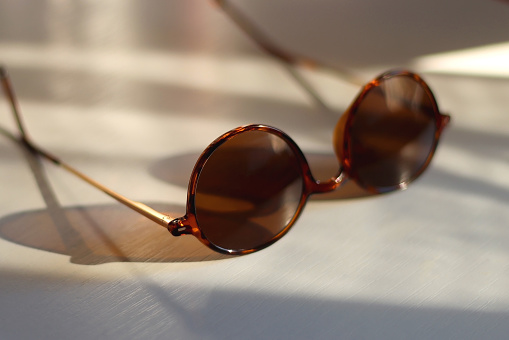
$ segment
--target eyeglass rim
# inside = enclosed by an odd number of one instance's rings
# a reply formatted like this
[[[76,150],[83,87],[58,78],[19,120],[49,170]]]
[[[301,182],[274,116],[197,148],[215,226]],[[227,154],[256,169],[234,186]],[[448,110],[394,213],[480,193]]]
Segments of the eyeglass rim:
[[[233,129],[225,133],[209,144],[199,157],[191,174],[188,187],[186,210],[186,215],[180,218],[182,224],[181,227],[186,227],[185,233],[191,234],[208,247],[218,252],[230,255],[242,255],[254,252],[260,250],[269,246],[284,236],[291,228],[300,215],[310,195],[315,192],[317,183],[311,172],[309,164],[301,150],[292,138],[280,129],[270,126],[262,124],[250,124]],[[209,239],[200,227],[198,222],[196,210],[196,192],[200,175],[206,165],[207,161],[218,148],[226,142],[239,135],[250,131],[259,131],[275,135],[283,140],[290,148],[298,161],[298,165],[302,180],[302,190],[298,205],[292,218],[283,229],[276,234],[268,241],[263,244],[253,248],[247,249],[228,249],[216,244]]]
[[[344,171],[348,177],[353,180],[363,188],[370,192],[377,194],[392,192],[392,191],[405,189],[408,185],[421,176],[431,163],[439,142],[443,130],[450,120],[450,116],[440,112],[436,99],[428,84],[424,81],[422,77],[412,71],[404,70],[391,70],[381,74],[363,87],[356,98],[345,112],[346,118],[344,129],[344,135],[339,152],[342,156],[338,158]],[[431,101],[435,126],[434,138],[426,159],[422,166],[407,180],[396,185],[383,187],[370,185],[364,182],[352,167],[351,136],[351,129],[355,116],[360,105],[371,90],[376,87],[380,86],[381,83],[396,77],[406,77],[414,80],[424,91]]]

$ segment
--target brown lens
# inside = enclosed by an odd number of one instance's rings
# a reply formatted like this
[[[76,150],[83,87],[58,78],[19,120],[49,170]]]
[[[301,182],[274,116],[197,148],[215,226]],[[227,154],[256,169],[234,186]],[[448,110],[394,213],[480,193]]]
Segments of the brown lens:
[[[375,188],[379,191],[386,191],[404,185],[414,179],[425,167],[429,157],[435,146],[436,123],[435,118],[436,104],[430,92],[412,76],[400,75],[386,79],[382,78],[377,85],[369,89],[352,113],[352,119],[348,130],[350,167],[350,171],[353,175],[363,186]]]
[[[270,132],[254,130],[237,134],[223,143],[210,155],[198,176],[195,197],[195,213],[198,225],[205,238],[216,246],[228,250],[246,250],[259,248],[267,245],[288,226],[296,214],[303,195],[303,176],[298,156],[285,139]]]

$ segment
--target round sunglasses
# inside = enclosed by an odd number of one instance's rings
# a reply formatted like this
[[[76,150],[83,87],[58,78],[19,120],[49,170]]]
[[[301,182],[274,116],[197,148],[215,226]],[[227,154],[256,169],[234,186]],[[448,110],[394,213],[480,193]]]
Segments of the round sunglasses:
[[[239,127],[224,134],[211,143],[200,156],[192,172],[188,189],[186,213],[184,217],[174,218],[123,196],[102,185],[33,143],[26,133],[14,93],[5,69],[0,68],[0,78],[10,103],[21,134],[21,141],[32,150],[81,178],[125,205],[165,227],[175,236],[187,234],[193,235],[210,248],[218,252],[228,254],[247,254],[267,247],[282,237],[292,226],[302,211],[310,195],[334,191],[349,178],[365,189],[374,193],[383,193],[405,188],[426,169],[432,158],[443,130],[450,120],[449,115],[441,114],[430,88],[418,75],[407,71],[396,71],[383,74],[366,85],[352,104],[338,121],[334,130],[333,144],[340,166],[337,172],[328,181],[322,182],[315,180],[304,155],[297,145],[287,134],[276,128],[264,125],[251,125]]]
[[[282,237],[296,221],[310,195],[335,190],[347,179],[353,180],[362,187],[374,193],[383,193],[405,188],[426,169],[432,158],[442,131],[451,118],[440,113],[433,95],[426,83],[416,74],[403,71],[385,73],[365,86],[354,102],[338,121],[334,131],[333,145],[341,166],[329,181],[321,182],[314,179],[304,155],[295,142],[278,128],[262,125],[250,125],[237,128],[224,134],[209,145],[199,158],[193,170],[189,184],[186,216],[170,221],[169,230],[173,235],[192,234],[213,250],[229,254],[244,254],[256,251],[268,246]]]

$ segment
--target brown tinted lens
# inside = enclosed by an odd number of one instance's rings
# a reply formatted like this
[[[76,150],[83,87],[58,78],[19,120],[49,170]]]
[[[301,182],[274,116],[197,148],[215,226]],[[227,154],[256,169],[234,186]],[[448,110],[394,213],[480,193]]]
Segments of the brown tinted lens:
[[[199,175],[196,186],[195,211],[198,224],[205,237],[213,244],[224,249],[235,250],[245,250],[258,248],[268,243],[288,225],[296,213],[303,193],[303,178],[298,157],[285,140],[278,136],[267,132],[254,130],[238,134],[221,145],[210,155]]]
[[[350,146],[351,171],[364,186],[375,187],[379,190],[390,189],[413,180],[425,166],[429,155],[434,149],[436,127],[434,100],[421,84],[411,77],[402,75],[379,81],[379,85],[371,88],[353,114],[353,119],[349,130]]]

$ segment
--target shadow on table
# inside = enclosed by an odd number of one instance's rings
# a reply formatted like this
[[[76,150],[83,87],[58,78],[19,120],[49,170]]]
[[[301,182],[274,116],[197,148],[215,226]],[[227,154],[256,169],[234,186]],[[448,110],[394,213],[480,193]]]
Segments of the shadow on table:
[[[182,262],[216,260],[228,257],[210,250],[193,237],[173,237],[168,231],[142,216],[119,204],[72,207],[62,208],[47,178],[42,165],[42,160],[22,144],[11,134],[1,128],[0,132],[17,143],[23,152],[37,183],[38,187],[47,207],[46,209],[18,213],[0,219],[0,237],[15,243],[34,248],[70,256],[71,262],[90,265],[111,262]],[[176,216],[182,216],[186,210],[183,206],[159,204],[148,204],[160,211]]]
[[[47,205],[46,209],[18,213],[0,219],[0,237],[15,243],[34,248],[70,256],[70,262],[91,265],[112,262],[178,262],[205,261],[223,259],[229,256],[216,253],[191,236],[174,237],[155,223],[119,204],[67,207],[60,206],[45,175],[39,159],[28,151],[24,149],[26,158],[30,165],[42,195]],[[193,166],[197,155],[181,155],[158,162],[150,169],[153,175],[167,182],[185,187],[190,173],[187,168]],[[185,214],[185,206],[156,203],[148,203],[149,206],[174,216],[181,216]],[[343,197],[338,196],[333,198],[356,197],[363,194],[360,190],[351,185]],[[318,156],[326,166],[331,157]]]
[[[140,215],[117,203],[105,205],[70,207],[61,207],[45,175],[40,159],[21,146],[47,206],[47,209],[17,213],[0,219],[0,237],[15,243],[34,248],[70,256],[70,262],[91,265],[112,262],[194,262],[224,259],[229,256],[216,253],[205,246],[193,237],[172,237],[167,231]],[[438,169],[434,169],[434,180],[428,184],[484,196],[503,201],[508,201],[507,190],[485,181],[481,178],[467,178]],[[189,153],[170,157],[157,161],[150,166],[149,171],[153,176],[167,183],[185,188],[188,184],[190,174],[199,154]],[[457,144],[463,146],[464,139],[479,139],[478,148],[468,150],[491,158],[482,151],[488,146],[499,146],[507,141],[507,137],[497,136],[478,136],[471,131],[459,129],[452,132],[448,144]],[[334,155],[311,153],[305,153],[316,178],[326,179],[337,171],[338,164]],[[311,196],[315,200],[349,199],[372,196],[353,182],[348,182],[333,193]],[[170,205],[155,202],[148,204],[160,211],[179,216],[185,214],[185,207],[181,205]],[[500,157],[498,152],[494,157]]]
[[[2,334],[17,334],[16,338],[33,338],[34,333],[40,338],[52,338],[57,330],[60,337],[79,339],[103,338],[105,333],[110,338],[130,338],[134,333],[139,338],[167,338],[169,333],[176,338],[203,339],[224,339],[231,338],[254,339],[469,339],[505,339],[509,331],[507,320],[509,314],[506,308],[490,309],[495,303],[488,303],[488,307],[479,308],[481,301],[470,307],[440,305],[429,302],[394,302],[370,300],[366,301],[316,294],[317,287],[308,286],[304,293],[257,290],[215,286],[211,289],[202,285],[181,285],[171,280],[165,284],[143,274],[135,284],[130,280],[114,280],[110,282],[98,282],[94,280],[71,279],[47,274],[26,273],[0,269],[2,281],[9,286],[20,285],[24,291],[37,291],[45,294],[5,294],[2,301],[12,306],[9,312],[17,314],[2,326]],[[65,316],[71,311],[73,316],[63,323],[56,317],[48,320],[40,317],[41,304],[48,315]],[[86,296],[86,305],[75,303],[75,296]],[[463,294],[463,299],[472,298],[474,302],[478,297],[472,292],[473,296]],[[89,327],[88,320],[95,320],[94,327]],[[30,304],[36,308],[21,308]],[[62,311],[63,302],[67,309]]]
[[[140,215],[119,204],[70,207],[63,208],[59,203],[46,176],[40,159],[24,146],[20,146],[35,178],[42,196],[48,209],[23,212],[8,216],[0,220],[0,237],[15,243],[34,248],[70,256],[70,262],[90,265],[111,262],[183,262],[216,260],[230,257],[212,251],[192,236],[174,237],[162,228]],[[149,169],[153,175],[169,183],[186,187],[191,170],[198,155],[188,154],[169,158],[156,163]],[[334,174],[337,169],[337,163],[334,158],[326,155],[312,155],[316,170],[321,173]],[[149,206],[174,216],[182,216],[185,212],[185,206],[150,203]],[[364,196],[369,194],[354,185],[345,186],[346,191],[340,190],[331,198],[347,198]]]
[[[229,256],[216,253],[205,246],[192,236],[174,237],[166,230],[151,221],[119,204],[79,207],[57,207],[53,206],[46,209],[24,212],[11,215],[0,220],[0,237],[15,243],[34,248],[69,256],[72,263],[91,265],[113,262],[188,262],[218,260]],[[159,204],[151,204],[155,209],[181,215],[184,207]]]
[[[118,204],[81,207],[61,207],[46,177],[40,159],[18,143],[32,171],[48,209],[18,213],[0,219],[0,237],[15,243],[52,252],[68,255],[72,263],[91,264],[124,261],[149,262],[177,262],[204,261],[222,259],[227,257],[210,250],[193,237],[173,237],[166,231],[147,219]],[[508,145],[508,136],[488,134],[460,128],[448,130],[447,143],[469,151],[474,157],[493,159],[503,157],[504,149],[500,146]],[[508,201],[507,190],[486,181],[482,178],[470,178],[434,169],[434,179],[430,185],[453,189],[467,193],[471,192],[502,201]],[[190,174],[199,154],[194,152],[165,158],[154,162],[149,169],[150,174],[167,183],[185,188],[188,184]],[[329,178],[338,171],[338,162],[334,154],[305,153],[315,177],[323,180]],[[373,196],[350,181],[332,193],[312,196],[314,200],[334,199],[339,200]],[[179,216],[185,213],[185,206],[167,205],[156,202],[150,205],[159,210]],[[1,129],[2,134],[16,141],[16,137]]]

